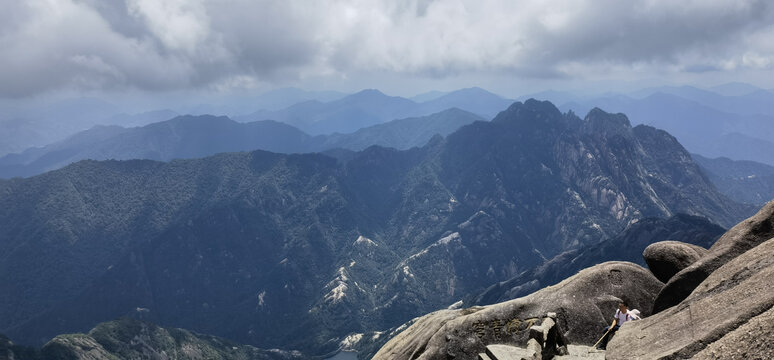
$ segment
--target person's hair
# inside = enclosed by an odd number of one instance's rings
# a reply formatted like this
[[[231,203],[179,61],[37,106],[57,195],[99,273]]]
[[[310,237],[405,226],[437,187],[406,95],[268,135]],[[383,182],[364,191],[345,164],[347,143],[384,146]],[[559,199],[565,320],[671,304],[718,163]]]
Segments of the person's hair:
[[[624,305],[624,306],[628,308],[629,307],[628,300],[625,298],[623,296],[619,302],[620,303]]]

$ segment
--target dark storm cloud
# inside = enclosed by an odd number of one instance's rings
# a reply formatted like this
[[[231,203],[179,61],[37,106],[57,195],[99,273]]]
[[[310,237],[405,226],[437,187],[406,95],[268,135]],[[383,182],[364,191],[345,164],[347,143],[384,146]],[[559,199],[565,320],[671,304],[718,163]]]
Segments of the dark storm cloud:
[[[768,72],[774,64],[774,7],[767,1],[559,1],[429,0],[369,1],[341,0],[320,1],[174,0],[36,0],[6,3],[0,17],[0,97],[21,97],[59,89],[135,89],[157,91],[199,88],[230,89],[309,78],[345,78],[371,72],[440,79],[478,72],[501,73],[505,76],[541,78],[580,78],[612,73],[621,78],[635,77],[645,73],[668,73],[715,72],[746,70]]]

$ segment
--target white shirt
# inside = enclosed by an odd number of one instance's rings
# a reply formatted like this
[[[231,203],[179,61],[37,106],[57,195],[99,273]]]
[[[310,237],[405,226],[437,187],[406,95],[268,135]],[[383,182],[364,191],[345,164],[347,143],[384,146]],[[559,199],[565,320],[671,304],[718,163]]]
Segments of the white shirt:
[[[629,313],[628,308],[626,313],[621,313],[619,309],[617,309],[615,315],[616,320],[616,325],[621,326],[626,322],[633,319]]]

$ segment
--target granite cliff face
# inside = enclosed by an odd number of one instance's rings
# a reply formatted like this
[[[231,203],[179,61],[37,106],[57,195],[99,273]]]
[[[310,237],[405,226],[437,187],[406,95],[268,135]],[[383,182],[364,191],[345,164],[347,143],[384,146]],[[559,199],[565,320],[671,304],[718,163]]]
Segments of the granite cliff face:
[[[674,291],[674,284],[691,276],[696,286],[692,287],[688,295],[673,305],[648,318],[623,326],[608,347],[607,359],[652,358],[682,358],[705,359],[730,358],[766,359],[774,357],[774,346],[770,340],[774,330],[770,321],[774,304],[774,242],[772,228],[774,221],[774,201],[769,203],[754,216],[740,223],[725,234],[707,253],[694,263],[671,278],[659,295],[659,299],[663,300],[664,294]]]
[[[0,181],[0,246],[8,250],[0,260],[0,329],[18,342],[42,344],[56,334],[84,331],[141,307],[149,309],[149,321],[224,337],[264,348],[290,348],[317,355],[328,353],[365,336],[396,327],[413,318],[478,294],[491,284],[507,280],[563,252],[600,242],[647,217],[668,217],[678,213],[700,215],[722,225],[734,224],[748,210],[717,193],[675,139],[662,131],[647,127],[631,128],[623,115],[594,110],[584,119],[559,112],[551,103],[532,100],[512,105],[490,122],[475,122],[443,138],[437,137],[424,147],[403,151],[374,147],[336,159],[321,154],[285,155],[256,151],[165,163],[150,161],[85,161],[32,178]]]

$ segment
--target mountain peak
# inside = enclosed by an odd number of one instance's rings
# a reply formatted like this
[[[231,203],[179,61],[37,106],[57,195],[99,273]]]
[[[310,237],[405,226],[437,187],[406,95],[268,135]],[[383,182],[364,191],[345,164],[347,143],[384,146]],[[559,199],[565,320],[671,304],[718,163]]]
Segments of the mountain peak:
[[[448,94],[458,94],[463,95],[461,94],[467,95],[492,96],[500,98],[502,97],[498,95],[479,87],[469,87],[471,88],[466,88],[454,91]]]
[[[233,121],[226,116],[219,116],[207,114],[199,115],[192,115],[189,114],[185,115],[180,115],[173,118],[167,121],[183,122],[181,121],[222,121],[226,120]]]
[[[551,119],[561,119],[562,114],[554,104],[549,101],[541,101],[533,99],[529,99],[524,102],[515,102],[495,117],[492,121],[497,122],[512,121],[533,123],[537,120],[541,120],[545,123],[549,123]]]
[[[376,89],[364,89],[360,91],[349,96],[352,97],[386,97],[387,95],[380,91]]]
[[[609,133],[630,134],[632,130],[630,122],[625,114],[619,113],[609,113],[596,107],[595,106],[587,115],[584,120],[584,131],[591,133]]]

